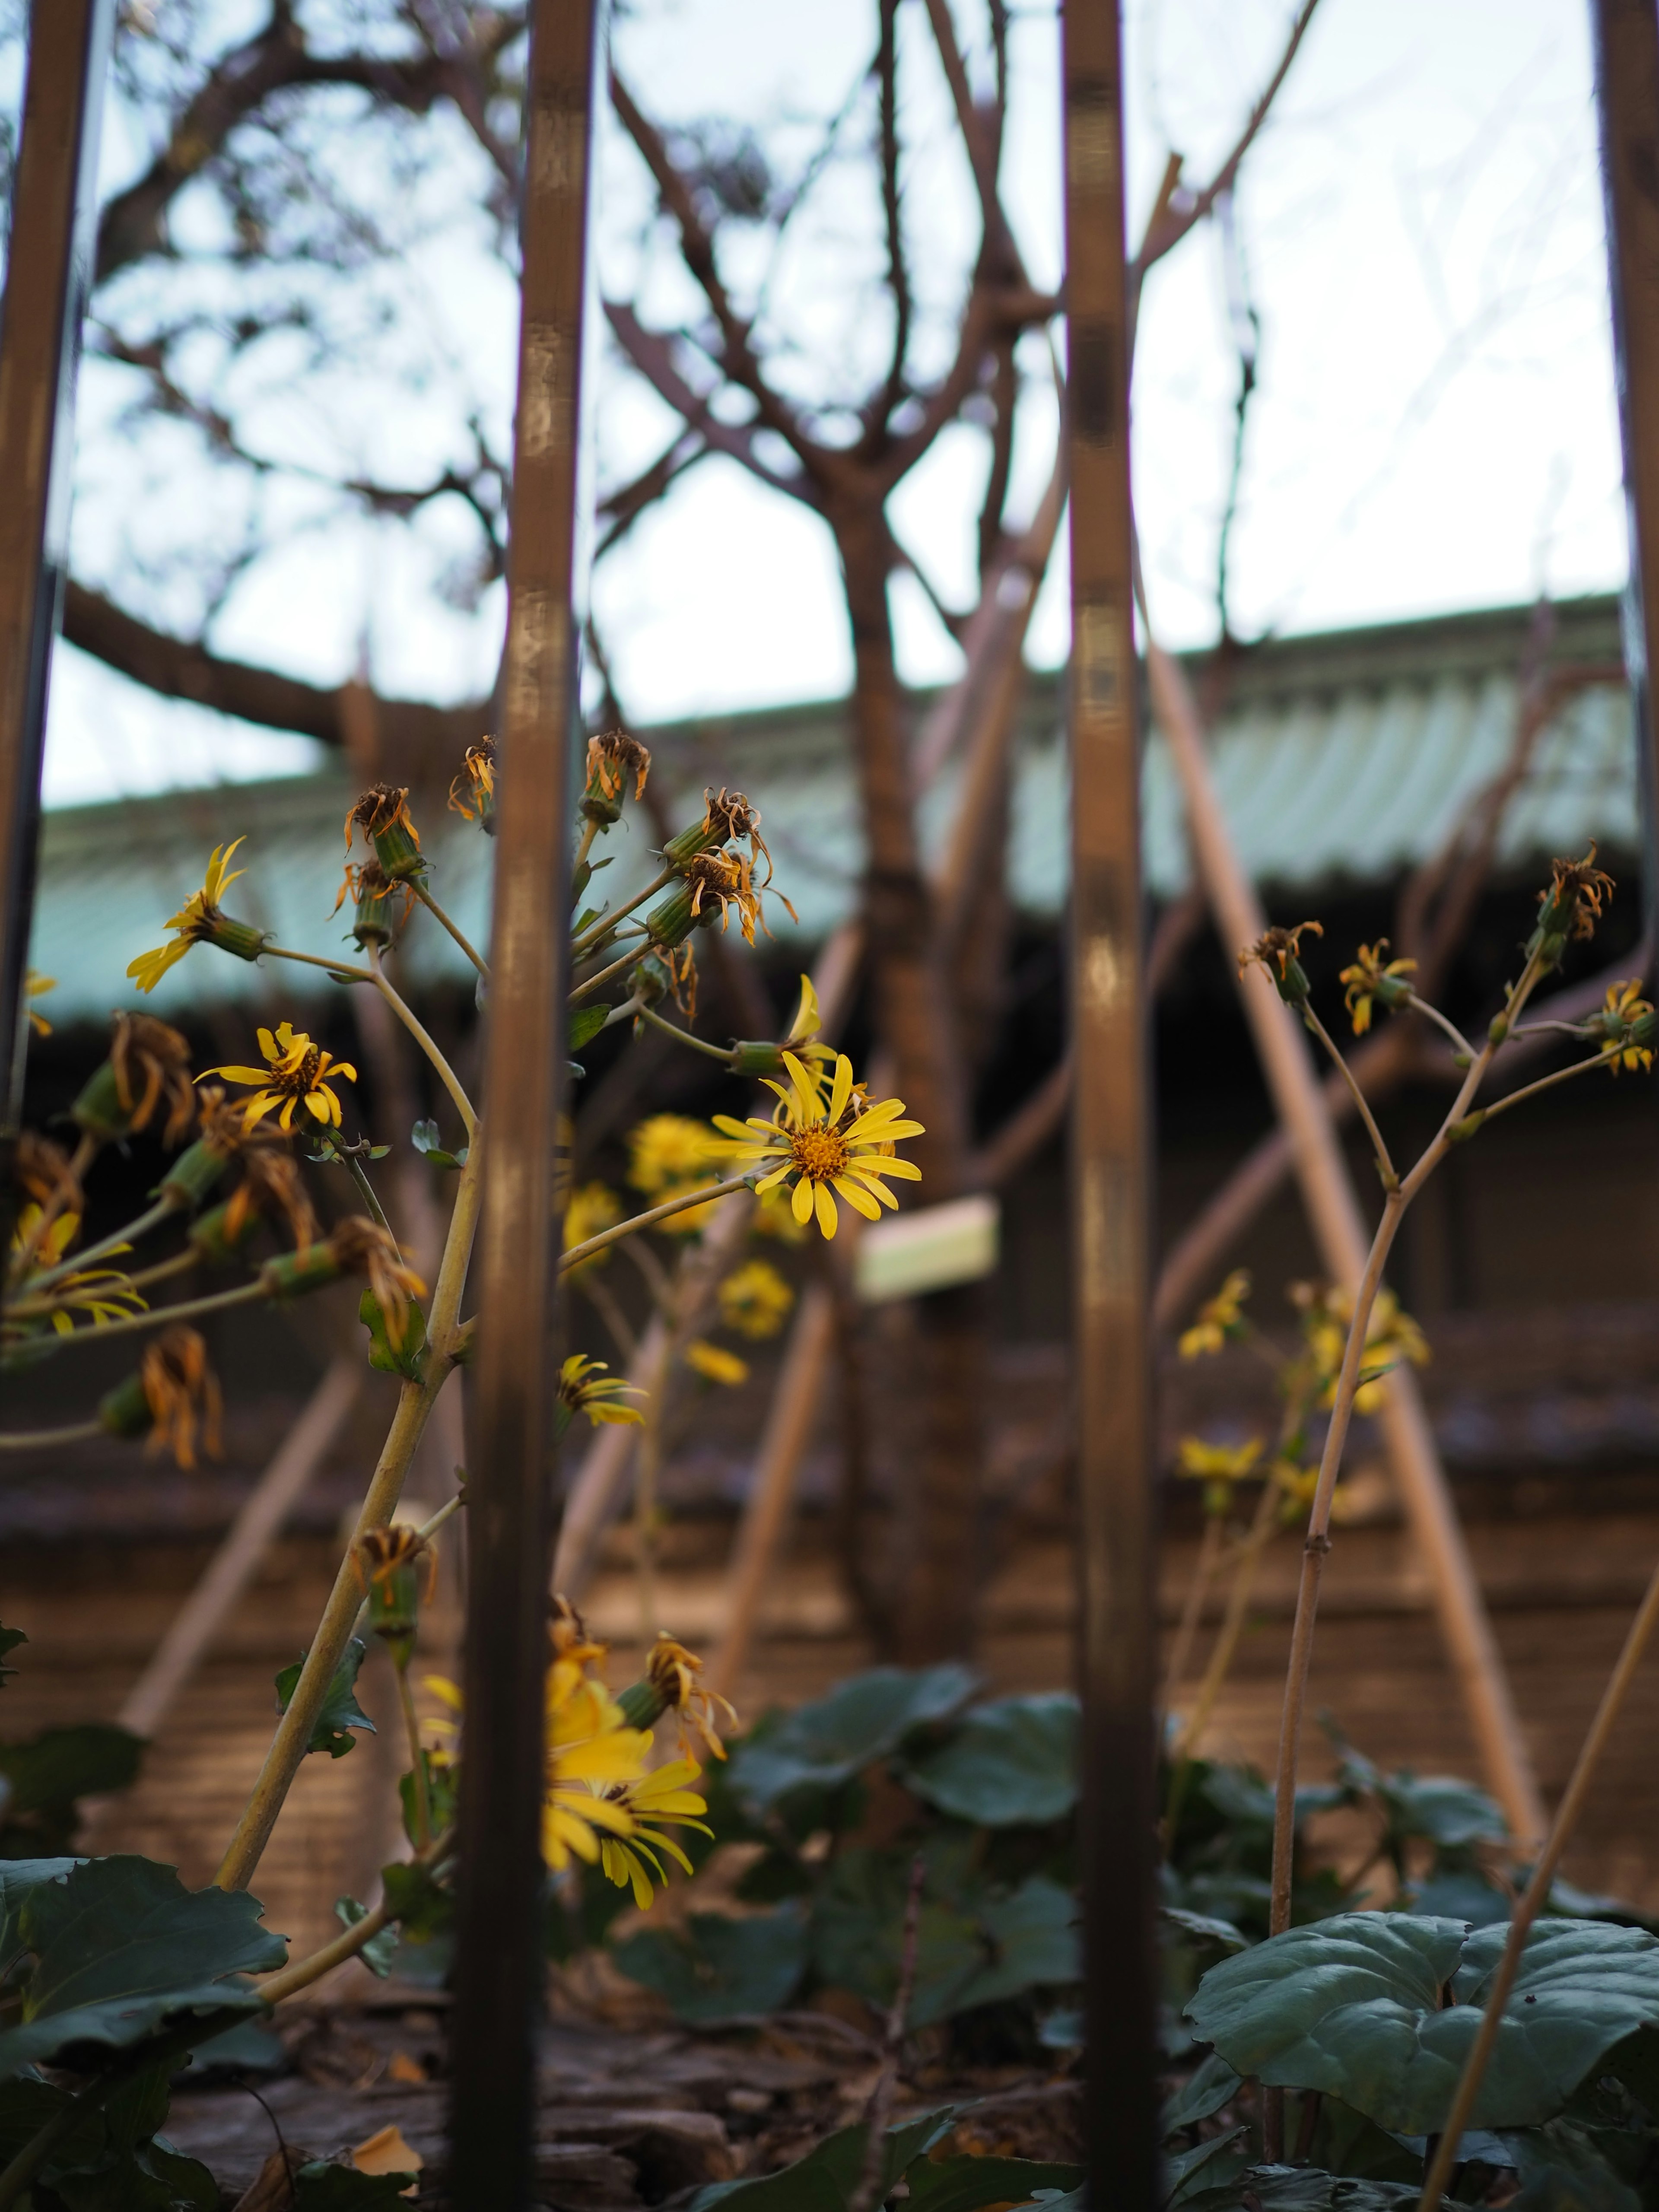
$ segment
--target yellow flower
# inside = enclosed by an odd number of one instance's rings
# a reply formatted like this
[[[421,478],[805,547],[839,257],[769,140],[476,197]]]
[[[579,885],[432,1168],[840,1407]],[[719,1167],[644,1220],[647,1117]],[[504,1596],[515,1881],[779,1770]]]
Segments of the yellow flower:
[[[342,1079],[356,1080],[355,1066],[335,1060],[330,1054],[284,1020],[275,1033],[260,1027],[256,1035],[267,1066],[264,1070],[242,1066],[228,1066],[204,1071],[198,1082],[216,1074],[237,1083],[260,1086],[243,1107],[245,1127],[251,1128],[267,1115],[280,1107],[279,1124],[285,1130],[292,1130],[295,1108],[301,1103],[318,1123],[337,1127],[341,1125],[341,1107],[331,1084]]]
[[[591,1864],[599,1859],[599,1830],[625,1838],[633,1833],[634,1817],[624,1803],[605,1793],[643,1778],[651,1743],[650,1733],[628,1728],[622,1710],[610,1692],[568,1661],[557,1662],[548,1672],[544,1710],[544,1788],[542,1831],[543,1858],[555,1873],[566,1869],[573,1853]]]
[[[686,1366],[712,1382],[730,1387],[739,1385],[747,1380],[750,1370],[741,1358],[704,1339],[696,1339],[686,1344],[682,1356]]]
[[[50,1316],[52,1328],[60,1336],[72,1334],[77,1315],[88,1316],[95,1328],[148,1310],[148,1302],[119,1269],[97,1268],[74,1271],[52,1286],[50,1295],[54,1303]],[[82,1218],[78,1212],[62,1211],[41,1231],[42,1206],[29,1202],[20,1210],[10,1243],[13,1254],[31,1250],[33,1268],[42,1273],[60,1265],[80,1231]],[[110,1256],[131,1249],[125,1243],[110,1247]],[[28,1276],[24,1276],[20,1295],[28,1296]]]
[[[688,1875],[694,1870],[682,1847],[665,1832],[663,1823],[712,1835],[713,1832],[696,1815],[707,1811],[706,1800],[686,1785],[700,1778],[701,1768],[689,1758],[668,1763],[635,1781],[614,1785],[607,1802],[626,1813],[631,1825],[624,1836],[605,1835],[599,1842],[604,1874],[619,1887],[632,1887],[635,1905],[642,1911],[648,1910],[654,1899],[653,1882],[665,1887],[667,1877],[658,1853],[667,1852]]]
[[[922,1124],[904,1119],[903,1103],[894,1098],[872,1106],[855,1095],[851,1062],[844,1054],[837,1056],[826,1100],[822,1073],[809,1069],[791,1052],[783,1058],[791,1079],[789,1089],[767,1079],[780,1102],[770,1121],[750,1117],[746,1125],[727,1116],[715,1115],[715,1126],[734,1140],[722,1150],[753,1167],[769,1169],[756,1188],[762,1193],[793,1183],[791,1201],[794,1219],[805,1225],[814,1215],[825,1238],[835,1236],[839,1218],[833,1192],[867,1219],[879,1219],[880,1206],[897,1206],[883,1178],[921,1180],[921,1171],[911,1163],[891,1156],[897,1139],[922,1133]]]
[[[638,1408],[618,1401],[627,1394],[645,1395],[623,1377],[609,1376],[605,1364],[576,1353],[565,1359],[561,1368],[558,1402],[573,1418],[577,1412],[586,1413],[592,1425],[641,1425],[645,1417]]]
[[[32,969],[26,969],[24,988],[26,999],[32,1000],[57,988],[56,979],[43,975]],[[52,1025],[31,1006],[27,1016],[30,1029],[34,1035],[43,1036],[52,1034]]]
[[[1603,1006],[1586,1026],[1590,1035],[1605,1048],[1616,1045],[1623,1048],[1608,1064],[1615,1078],[1621,1069],[1650,1068],[1653,1063],[1654,1006],[1642,996],[1640,978],[1627,982],[1617,981],[1607,988]]]
[[[222,893],[246,871],[229,872],[229,862],[244,839],[240,837],[226,847],[214,848],[201,887],[165,925],[174,934],[162,945],[139,955],[125,971],[140,990],[149,994],[171,967],[181,960],[197,941],[213,941],[247,959],[255,958],[264,934],[226,916],[218,906]]]
[[[775,1336],[795,1302],[793,1291],[769,1261],[757,1258],[747,1261],[723,1280],[719,1291],[720,1315],[725,1324],[756,1341]]]
[[[592,1182],[573,1192],[565,1214],[562,1248],[566,1252],[622,1220],[622,1206],[613,1193],[601,1182]],[[606,1247],[568,1271],[566,1279],[577,1279],[586,1273],[605,1265],[611,1255]]]
[[[1240,1445],[1207,1443],[1196,1437],[1186,1437],[1180,1441],[1177,1472],[1181,1476],[1204,1483],[1203,1504],[1206,1513],[1213,1518],[1224,1518],[1231,1508],[1233,1486],[1259,1474],[1262,1441],[1258,1437]]]
[[[682,1752],[689,1751],[690,1737],[696,1736],[714,1757],[722,1759],[726,1756],[719,1730],[722,1721],[728,1729],[737,1724],[737,1712],[725,1697],[699,1684],[696,1678],[702,1669],[703,1661],[668,1634],[659,1632],[647,1658],[647,1679],[662,1702],[663,1710],[678,1716]]]
[[[1377,1292],[1371,1311],[1354,1403],[1356,1411],[1369,1415],[1382,1403],[1382,1378],[1401,1362],[1421,1365],[1431,1358],[1429,1346],[1416,1322],[1400,1307],[1396,1295],[1385,1287]],[[1291,1301],[1302,1309],[1304,1333],[1313,1364],[1319,1404],[1328,1409],[1334,1405],[1353,1308],[1352,1295],[1345,1290],[1321,1291],[1308,1283],[1291,1285]]]
[[[1182,1334],[1178,1341],[1178,1356],[1186,1360],[1220,1352],[1227,1340],[1241,1337],[1248,1332],[1241,1308],[1252,1290],[1249,1272],[1242,1269],[1231,1272],[1218,1293],[1200,1307],[1193,1326]]]
[[[726,1149],[705,1123],[669,1112],[651,1116],[631,1131],[628,1142],[630,1152],[629,1181],[646,1195],[657,1200],[702,1184],[708,1170]]]
[[[1299,1467],[1294,1462],[1282,1460],[1275,1462],[1271,1470],[1273,1480],[1284,1497],[1279,1516],[1282,1526],[1294,1527],[1310,1512],[1321,1472],[1317,1466]],[[1348,1519],[1351,1505],[1348,1485],[1339,1480],[1333,1489],[1330,1516],[1339,1524]]]
[[[1416,971],[1417,962],[1404,957],[1383,964],[1389,941],[1385,937],[1373,947],[1360,944],[1354,963],[1340,971],[1340,979],[1346,986],[1345,1003],[1351,1016],[1354,1035],[1364,1035],[1370,1026],[1374,1000],[1390,1010],[1410,996],[1410,985],[1402,980]]]

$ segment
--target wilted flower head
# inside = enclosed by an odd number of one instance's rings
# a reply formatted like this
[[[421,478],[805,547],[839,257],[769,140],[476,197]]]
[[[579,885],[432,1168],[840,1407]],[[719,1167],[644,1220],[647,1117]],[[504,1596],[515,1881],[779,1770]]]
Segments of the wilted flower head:
[[[645,1417],[636,1407],[621,1401],[629,1395],[641,1396],[645,1394],[624,1377],[609,1376],[606,1364],[576,1353],[566,1358],[561,1369],[557,1401],[567,1419],[582,1412],[592,1425],[640,1425]]]
[[[43,1206],[61,1191],[60,1206],[76,1216],[84,1215],[85,1201],[78,1182],[71,1173],[70,1158],[59,1145],[27,1128],[19,1133],[13,1156],[11,1173],[14,1183],[23,1194]]]
[[[1364,1035],[1370,1026],[1374,1000],[1390,1010],[1410,997],[1411,986],[1405,979],[1415,972],[1418,963],[1407,957],[1383,963],[1390,941],[1382,938],[1374,947],[1360,945],[1354,963],[1340,971],[1340,979],[1345,985],[1345,1003],[1351,1016],[1354,1035]]]
[[[347,853],[351,849],[354,827],[360,827],[389,878],[402,880],[422,872],[426,865],[421,853],[419,835],[407,806],[408,788],[377,781],[359,797],[345,817],[344,834]]]
[[[377,857],[358,863],[347,860],[333,910],[336,914],[349,897],[354,902],[355,910],[351,933],[360,946],[390,944],[412,908],[415,895],[408,881],[389,878]]]
[[[722,851],[708,851],[692,856],[682,871],[690,893],[692,915],[702,920],[706,906],[710,917],[717,902],[722,931],[726,927],[732,910],[737,910],[744,939],[753,945],[757,922],[764,929],[759,896],[753,885],[750,863],[744,855]]]
[[[1227,1341],[1243,1338],[1249,1330],[1242,1309],[1251,1291],[1251,1277],[1247,1270],[1237,1269],[1230,1273],[1217,1294],[1200,1307],[1193,1325],[1178,1339],[1178,1355],[1185,1360],[1219,1352]]]
[[[631,779],[635,800],[643,795],[651,763],[649,749],[621,729],[590,737],[586,749],[587,799],[611,809],[604,818],[613,820]]]
[[[74,1109],[77,1121],[106,1135],[121,1135],[146,1129],[164,1102],[167,1110],[161,1137],[167,1146],[178,1145],[189,1132],[196,1116],[197,1103],[189,1074],[190,1049],[186,1039],[175,1029],[149,1016],[121,1013],[115,1016],[109,1062],[89,1080]]]
[[[647,1679],[661,1700],[664,1710],[679,1717],[682,1749],[690,1749],[689,1735],[696,1735],[716,1759],[726,1756],[719,1732],[721,1718],[728,1729],[736,1725],[738,1716],[726,1698],[701,1685],[697,1680],[704,1662],[665,1632],[659,1632],[647,1659]]]
[[[742,792],[729,792],[723,787],[718,793],[706,789],[704,829],[709,842],[718,844],[748,842],[751,864],[764,857],[767,867],[766,884],[771,880],[772,865],[770,853],[760,834],[761,816]]]
[[[1616,981],[1607,988],[1603,1006],[1584,1024],[1588,1034],[1605,1048],[1615,1046],[1621,1048],[1608,1065],[1615,1077],[1621,1070],[1650,1069],[1654,1058],[1655,1007],[1643,996],[1640,979],[1627,981]]]
[[[1291,927],[1272,927],[1238,954],[1238,968],[1241,976],[1249,964],[1261,964],[1272,978],[1281,997],[1292,1005],[1305,1006],[1310,988],[1299,961],[1300,939],[1308,933],[1322,937],[1322,926],[1316,921],[1306,921]]]
[[[337,1224],[326,1241],[327,1250],[342,1273],[364,1275],[383,1313],[387,1339],[394,1348],[401,1348],[407,1328],[411,1299],[424,1294],[427,1286],[417,1273],[404,1262],[391,1233],[368,1217],[349,1216]]]
[[[1552,881],[1539,896],[1540,915],[1525,951],[1546,971],[1557,965],[1569,941],[1590,939],[1603,912],[1604,900],[1615,888],[1613,878],[1595,866],[1597,848],[1593,842],[1583,861],[1556,860],[1552,864]]]
[[[274,1133],[259,1127],[242,1152],[243,1177],[227,1203],[223,1232],[226,1243],[234,1248],[251,1216],[257,1215],[268,1220],[280,1217],[287,1222],[296,1253],[302,1257],[308,1253],[320,1230],[297,1164]]]
[[[161,1333],[143,1352],[139,1371],[141,1386],[153,1425],[146,1449],[155,1451],[170,1447],[179,1467],[189,1469],[196,1465],[195,1443],[199,1425],[204,1448],[210,1456],[219,1456],[222,1395],[208,1359],[204,1340],[195,1329],[176,1324]]]
[[[460,770],[451,782],[448,798],[449,807],[467,820],[477,820],[488,834],[494,834],[495,823],[496,753],[493,739],[485,735],[477,744],[467,748]]]

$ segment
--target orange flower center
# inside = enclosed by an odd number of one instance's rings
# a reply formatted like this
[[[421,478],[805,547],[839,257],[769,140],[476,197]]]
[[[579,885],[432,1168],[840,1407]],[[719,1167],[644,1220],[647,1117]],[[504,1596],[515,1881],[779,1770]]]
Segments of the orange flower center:
[[[820,1124],[794,1132],[790,1138],[791,1154],[795,1165],[813,1184],[826,1182],[844,1173],[850,1158],[845,1139],[835,1130]]]
[[[303,1097],[314,1089],[324,1056],[319,1048],[310,1046],[301,1054],[293,1050],[272,1065],[269,1079],[271,1087],[286,1095]]]

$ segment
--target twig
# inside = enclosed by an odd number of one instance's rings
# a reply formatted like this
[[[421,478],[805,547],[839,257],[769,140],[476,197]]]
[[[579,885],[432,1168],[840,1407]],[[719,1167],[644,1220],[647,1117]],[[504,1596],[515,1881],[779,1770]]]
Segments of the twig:
[[[562,1253],[559,1271],[565,1272],[599,1251],[683,1211],[744,1191],[753,1191],[754,1184],[750,1176],[742,1176],[681,1194],[639,1215],[618,1223]]]
[[[483,978],[489,980],[489,971],[487,964],[459,927],[418,878],[410,878],[408,884],[416,897],[443,927]]]
[[[1492,1981],[1481,2024],[1465,2062],[1444,2130],[1426,2177],[1419,2212],[1434,2212],[1449,2183],[1519,1968],[1528,1934],[1548,1899],[1556,1871],[1580,1816],[1590,1785],[1659,1615],[1659,1565],[1656,1567],[1583,1745],[1546,1844],[1513,1916],[1504,1951]]]
[[[368,947],[372,981],[395,1015],[415,1040],[441,1078],[461,1115],[470,1144],[477,1145],[479,1117],[445,1055],[383,973],[378,947]]]
[[[858,2185],[848,2200],[848,2212],[875,2212],[884,2194],[886,2132],[897,2082],[898,2059],[916,1973],[921,1905],[927,1864],[920,1850],[913,1859],[906,1903],[899,1982],[885,2028],[881,2067],[866,2109],[864,2160]]]

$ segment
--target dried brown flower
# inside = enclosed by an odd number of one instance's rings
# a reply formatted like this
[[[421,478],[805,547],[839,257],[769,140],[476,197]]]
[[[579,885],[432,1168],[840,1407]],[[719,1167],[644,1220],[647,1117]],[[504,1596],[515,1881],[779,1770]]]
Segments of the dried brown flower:
[[[68,1155],[53,1140],[26,1129],[19,1135],[12,1166],[13,1181],[24,1195],[44,1206],[61,1190],[62,1194],[56,1210],[84,1216],[85,1201],[77,1180],[73,1176]]]
[[[406,1333],[411,1299],[424,1294],[426,1285],[417,1273],[404,1262],[392,1234],[366,1216],[349,1216],[337,1225],[327,1241],[329,1251],[342,1272],[365,1275],[385,1316],[386,1337],[394,1348],[401,1346]]]
[[[133,1133],[144,1130],[163,1100],[168,1109],[161,1139],[169,1146],[178,1145],[189,1132],[197,1115],[197,1100],[189,1070],[191,1054],[187,1041],[179,1031],[149,1015],[117,1013],[110,1055],[118,1102]]]
[[[589,738],[586,759],[590,787],[597,783],[599,793],[611,802],[622,798],[630,775],[633,780],[635,800],[643,795],[651,763],[651,753],[644,744],[620,729]]]
[[[211,1458],[220,1455],[221,1390],[208,1360],[204,1341],[197,1331],[181,1324],[168,1328],[145,1349],[140,1365],[140,1382],[153,1424],[146,1449],[155,1452],[170,1447],[180,1468],[194,1468],[198,1425],[204,1449]]]

